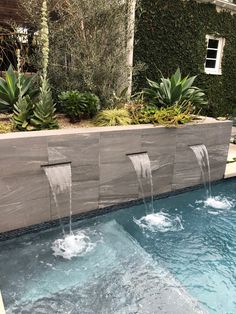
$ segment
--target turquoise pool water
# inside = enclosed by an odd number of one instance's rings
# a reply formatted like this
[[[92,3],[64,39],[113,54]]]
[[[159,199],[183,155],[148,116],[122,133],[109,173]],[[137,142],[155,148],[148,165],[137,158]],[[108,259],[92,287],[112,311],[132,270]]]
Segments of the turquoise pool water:
[[[202,189],[155,201],[155,214],[146,213],[143,205],[135,206],[92,219],[73,224],[74,233],[78,233],[81,247],[76,253],[76,257],[69,256],[70,260],[53,254],[54,241],[62,236],[58,228],[0,243],[0,286],[7,309],[7,313],[27,314],[42,313],[84,314],[88,313],[105,314],[117,313],[122,314],[147,313],[199,313],[236,314],[236,181],[227,181],[213,186],[213,200],[204,203],[205,193]]]

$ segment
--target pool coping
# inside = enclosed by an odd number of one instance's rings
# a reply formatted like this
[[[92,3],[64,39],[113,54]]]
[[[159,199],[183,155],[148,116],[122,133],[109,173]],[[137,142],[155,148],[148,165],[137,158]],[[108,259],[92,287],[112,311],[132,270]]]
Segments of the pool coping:
[[[112,132],[129,131],[147,129],[165,129],[169,127],[162,125],[155,125],[150,123],[148,124],[139,124],[119,126],[109,126],[101,127],[97,126],[91,127],[68,128],[62,129],[40,130],[36,131],[30,131],[26,132],[24,131],[4,133],[0,134],[0,140],[18,139],[31,138],[45,137],[52,136],[57,136],[72,135],[81,134],[88,133],[86,134],[97,133],[105,133]],[[196,126],[208,124],[212,125],[213,124],[218,124],[219,122],[224,124],[228,124],[228,123],[232,124],[232,120],[218,120],[214,118],[205,116],[198,116],[199,119],[197,119],[185,124],[171,127],[172,128],[182,128],[188,126]]]
[[[64,217],[64,218],[52,220],[50,221],[37,224],[22,228],[0,233],[0,242],[2,242],[23,236],[29,234],[33,234],[38,232],[45,231],[51,228],[59,227],[61,222],[67,224],[69,223],[69,217]],[[129,201],[118,204],[113,205],[104,207],[99,209],[98,208],[88,212],[72,215],[72,223],[105,215],[109,213],[113,212],[129,207],[142,204],[144,199],[140,198],[138,199]],[[153,196],[154,200],[162,199],[171,197],[177,195],[184,194],[185,192],[197,190],[205,186],[201,184],[169,192],[156,195]],[[223,178],[223,179],[211,182],[212,185],[216,185],[221,183],[225,181],[232,181],[236,180],[236,177]],[[146,200],[150,200],[152,198],[147,196]]]

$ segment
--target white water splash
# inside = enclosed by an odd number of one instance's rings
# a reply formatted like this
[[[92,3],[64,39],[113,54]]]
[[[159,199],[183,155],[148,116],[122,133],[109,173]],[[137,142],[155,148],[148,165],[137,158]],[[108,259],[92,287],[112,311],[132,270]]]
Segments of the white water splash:
[[[176,231],[180,231],[184,229],[181,220],[179,216],[174,217],[174,218],[167,214],[162,212],[159,213],[151,214],[141,218],[142,219],[136,220],[134,217],[134,222],[140,227],[144,229],[147,229],[153,232],[157,231],[161,232]]]
[[[234,203],[226,198],[226,197],[221,198],[220,196],[215,196],[217,197],[210,197],[205,201],[204,202],[205,207],[209,207],[217,209],[231,209],[234,205]]]
[[[53,255],[56,256],[60,256],[64,258],[64,259],[68,259],[70,260],[71,258],[84,255],[92,250],[96,245],[96,244],[91,242],[90,238],[84,233],[80,231],[75,234],[76,235],[72,234],[66,235],[64,238],[55,240],[52,245]]]

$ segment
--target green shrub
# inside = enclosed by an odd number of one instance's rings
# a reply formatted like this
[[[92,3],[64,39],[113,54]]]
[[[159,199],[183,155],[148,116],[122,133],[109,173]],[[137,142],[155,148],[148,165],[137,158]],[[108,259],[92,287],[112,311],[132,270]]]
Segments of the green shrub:
[[[193,112],[193,108],[192,104],[186,101],[181,105],[177,104],[176,104],[167,108],[163,108],[158,109],[154,115],[153,120],[155,124],[166,125],[164,126],[171,127],[176,127],[179,125],[184,124],[190,122],[194,119]]]
[[[166,78],[162,77],[160,84],[154,81],[148,80],[148,83],[150,87],[143,90],[144,96],[149,103],[158,107],[165,107],[172,106],[176,104],[180,104],[185,101],[189,101],[195,106],[200,106],[208,104],[205,99],[205,93],[200,89],[194,86],[193,85],[196,76],[191,77],[187,76],[182,79],[181,73],[179,68],[170,78]]]
[[[10,112],[12,111],[14,106],[18,100],[19,94],[19,90],[18,86],[19,84],[19,80],[22,87],[22,92],[21,90],[22,96],[30,95],[28,96],[33,97],[35,96],[37,92],[36,90],[32,88],[32,82],[34,77],[27,77],[23,75],[19,77],[17,73],[15,73],[11,65],[6,73],[6,75],[5,79],[0,77],[0,111],[6,111]]]
[[[95,120],[95,124],[98,126],[111,126],[124,125],[128,125],[132,123],[128,110],[124,108],[115,108],[113,109],[107,109],[99,112],[96,117]]]
[[[62,92],[59,96],[59,98],[61,105],[62,110],[65,114],[70,120],[72,122],[80,121],[83,118],[91,118],[95,116],[98,110],[99,106],[99,99],[96,95],[89,92],[81,93],[80,92],[75,90],[76,91],[72,91]]]

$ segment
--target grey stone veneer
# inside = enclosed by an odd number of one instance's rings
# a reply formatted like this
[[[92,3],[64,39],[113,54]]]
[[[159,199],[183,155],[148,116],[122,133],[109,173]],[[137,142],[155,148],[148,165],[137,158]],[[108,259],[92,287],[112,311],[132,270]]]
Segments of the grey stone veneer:
[[[178,128],[155,127],[151,125],[61,130],[24,133],[13,133],[0,135],[0,232],[8,231],[51,220],[57,218],[55,206],[45,174],[40,166],[49,162],[72,161],[73,201],[73,213],[77,214],[136,199],[141,197],[135,173],[131,163],[126,154],[147,151],[150,157],[153,171],[154,194],[164,193],[197,185],[201,183],[201,176],[195,157],[188,145],[205,144],[208,148],[213,182],[223,178],[226,164],[232,122],[226,121],[221,122],[208,118],[203,121]],[[68,216],[68,204],[66,196],[62,195],[60,201],[62,216]],[[145,194],[149,197],[150,191],[146,190]]]

